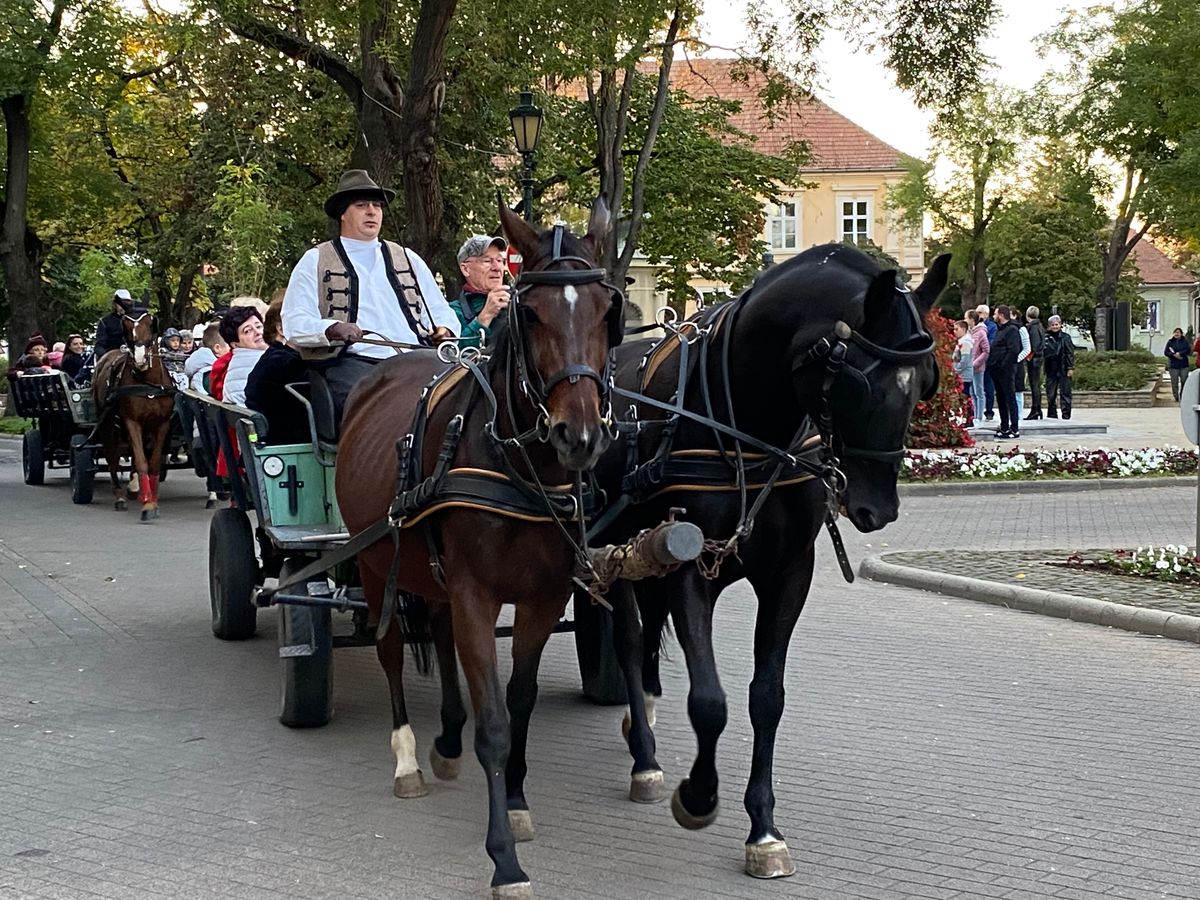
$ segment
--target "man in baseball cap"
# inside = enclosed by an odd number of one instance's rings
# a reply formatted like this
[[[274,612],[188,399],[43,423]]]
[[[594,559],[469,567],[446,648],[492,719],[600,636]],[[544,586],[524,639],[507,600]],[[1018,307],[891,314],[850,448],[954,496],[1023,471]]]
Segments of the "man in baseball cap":
[[[112,311],[98,321],[94,349],[94,358],[98,362],[106,352],[120,347],[124,342],[123,317],[134,310],[135,302],[128,290],[123,288],[115,291],[112,298]]]
[[[502,236],[473,235],[464,242],[458,251],[457,260],[464,279],[463,291],[450,304],[462,324],[460,346],[479,346],[496,317],[509,305],[510,293],[504,282],[506,242]]]

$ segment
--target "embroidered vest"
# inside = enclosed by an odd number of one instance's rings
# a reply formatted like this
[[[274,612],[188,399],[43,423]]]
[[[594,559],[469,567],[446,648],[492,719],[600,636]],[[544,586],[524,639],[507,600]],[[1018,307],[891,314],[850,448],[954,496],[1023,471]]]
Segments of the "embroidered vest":
[[[357,324],[359,297],[359,278],[339,238],[318,245],[317,273],[317,301],[321,317]],[[393,241],[380,241],[380,248],[388,281],[396,295],[400,308],[419,343],[424,344],[436,328],[417,280],[406,249]],[[301,348],[301,355],[307,359],[325,359],[338,354],[338,348]]]

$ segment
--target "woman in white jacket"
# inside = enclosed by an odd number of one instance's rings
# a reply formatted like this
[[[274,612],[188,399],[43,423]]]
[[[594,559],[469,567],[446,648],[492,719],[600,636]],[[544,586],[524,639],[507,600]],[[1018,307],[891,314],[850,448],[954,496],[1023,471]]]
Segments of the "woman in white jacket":
[[[220,378],[221,385],[219,399],[225,402],[240,406],[245,406],[245,389],[249,375],[267,348],[263,335],[263,321],[257,310],[252,307],[240,306],[232,309],[222,318],[220,330],[221,335],[231,346],[231,356],[223,373],[219,373],[223,359],[218,360],[213,369],[213,380]]]

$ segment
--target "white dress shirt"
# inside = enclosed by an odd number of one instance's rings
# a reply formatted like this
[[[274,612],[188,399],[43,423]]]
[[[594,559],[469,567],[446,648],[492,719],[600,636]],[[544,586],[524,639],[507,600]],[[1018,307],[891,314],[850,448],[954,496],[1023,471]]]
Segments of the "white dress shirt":
[[[418,343],[389,280],[379,240],[362,241],[342,236],[341,241],[358,277],[358,308],[356,324],[370,335],[401,343]],[[317,282],[318,249],[314,246],[303,255],[293,270],[285,295],[282,311],[283,334],[290,343],[302,347],[327,347],[331,344],[325,335],[326,329],[341,320],[321,317],[318,301]],[[434,326],[444,326],[457,336],[460,331],[459,319],[450,307],[427,265],[417,254],[409,250],[407,256]],[[394,348],[358,343],[350,352],[366,357],[389,358],[397,352]]]

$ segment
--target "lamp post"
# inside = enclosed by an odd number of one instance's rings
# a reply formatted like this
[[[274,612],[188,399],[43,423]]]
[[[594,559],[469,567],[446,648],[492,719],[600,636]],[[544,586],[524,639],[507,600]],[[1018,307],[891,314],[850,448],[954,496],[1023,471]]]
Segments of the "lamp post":
[[[534,104],[531,89],[521,91],[519,104],[510,111],[509,115],[513,130],[516,147],[522,158],[523,166],[521,182],[523,190],[523,209],[525,221],[532,222],[533,170],[536,164],[535,153],[543,119],[543,111]]]

